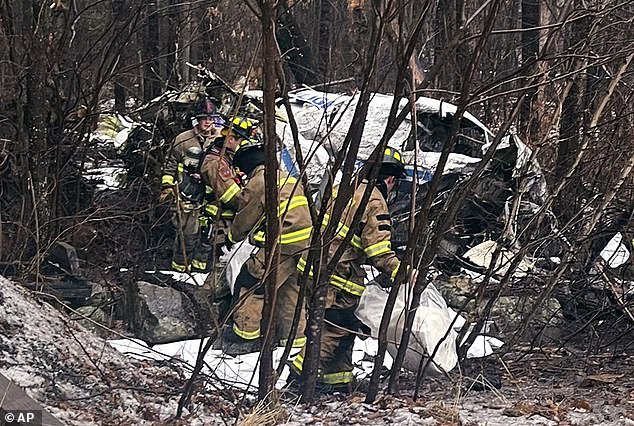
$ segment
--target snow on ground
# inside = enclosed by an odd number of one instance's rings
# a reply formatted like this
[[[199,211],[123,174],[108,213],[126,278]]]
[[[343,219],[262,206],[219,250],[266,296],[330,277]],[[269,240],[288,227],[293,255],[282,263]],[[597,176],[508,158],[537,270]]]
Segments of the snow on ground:
[[[210,350],[205,357],[205,366],[202,371],[211,375],[220,378],[222,383],[229,384],[233,387],[256,392],[258,383],[258,363],[259,353],[254,353],[233,357],[227,355],[218,350]],[[206,340],[196,339],[156,345],[151,348],[144,342],[138,339],[119,339],[109,341],[110,345],[124,354],[137,359],[169,360],[176,358],[184,361],[192,366],[195,364],[199,350],[203,347]],[[353,354],[353,361],[357,366],[354,372],[358,378],[362,379],[372,372],[373,364],[370,359],[377,353],[378,343],[373,339],[362,340],[356,338]],[[277,388],[282,388],[286,382],[288,375],[288,368],[286,367],[277,384]],[[284,348],[277,348],[274,352],[274,366],[278,365],[283,353]],[[386,367],[390,367],[392,362],[391,358],[386,354]],[[293,349],[289,358],[292,359],[300,350]]]
[[[89,332],[47,303],[36,300],[26,289],[0,276],[0,373],[24,388],[28,395],[40,403],[52,414],[64,423],[72,425],[114,424],[224,424],[215,406],[200,406],[195,414],[187,414],[177,422],[173,420],[182,387],[187,376],[184,370],[175,363],[157,363],[151,360],[134,360],[113,349],[108,343]]]

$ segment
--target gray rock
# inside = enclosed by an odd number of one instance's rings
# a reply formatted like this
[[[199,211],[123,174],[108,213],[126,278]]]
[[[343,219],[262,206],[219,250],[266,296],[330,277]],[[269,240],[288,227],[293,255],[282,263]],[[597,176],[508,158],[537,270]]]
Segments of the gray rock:
[[[448,306],[456,310],[463,306],[463,304],[468,300],[465,310],[468,312],[473,312],[475,305],[473,298],[478,285],[472,281],[467,275],[456,275],[454,276],[442,276],[435,280],[433,283],[442,295]]]
[[[49,252],[48,261],[70,275],[79,277],[81,274],[77,253],[74,247],[67,243],[58,241],[53,246]]]
[[[71,315],[71,319],[75,321],[86,329],[105,339],[112,338],[117,338],[117,336],[111,333],[105,328],[98,325],[98,323],[108,328],[109,324],[109,316],[104,310],[94,306],[83,306],[76,309],[76,313]]]
[[[521,295],[519,296],[501,296],[495,303],[491,312],[491,318],[499,329],[505,334],[512,333],[518,329],[526,319],[535,305],[537,297],[532,295]],[[557,339],[561,334],[561,328],[564,324],[561,305],[556,298],[548,298],[535,310],[524,337],[531,339],[539,335],[548,339]]]
[[[136,285],[138,291],[132,295],[132,324],[137,336],[151,345],[193,338],[197,336],[196,327],[197,319],[193,304],[184,294],[172,288],[154,285],[140,280]]]
[[[106,304],[112,301],[112,295],[109,289],[98,283],[94,283],[90,282],[92,289],[90,299],[91,305],[96,306],[101,306]]]

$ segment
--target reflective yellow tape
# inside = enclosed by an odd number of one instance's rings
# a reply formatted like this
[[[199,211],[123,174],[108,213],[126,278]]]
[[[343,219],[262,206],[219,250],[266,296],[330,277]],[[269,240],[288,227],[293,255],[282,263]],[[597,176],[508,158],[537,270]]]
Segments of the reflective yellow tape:
[[[293,340],[292,344],[292,348],[300,348],[304,346],[305,345],[307,340],[306,337],[300,337],[302,338],[297,338]],[[284,347],[288,344],[288,339],[280,339],[279,344],[280,347]]]
[[[392,282],[394,280],[398,272],[400,266],[400,262],[391,274],[391,276]]]
[[[239,329],[235,323],[233,326],[233,330],[235,334],[242,338],[246,340],[252,340],[257,339],[260,335],[260,328],[255,331],[250,332],[248,331],[244,331]]]
[[[278,187],[285,186],[283,185],[290,184],[295,184],[297,183],[297,179],[291,176],[287,176],[286,178],[281,178],[281,176],[278,180]]]
[[[312,227],[308,227],[299,230],[288,233],[282,234],[278,239],[279,244],[291,244],[306,240],[311,238],[312,232]],[[257,231],[253,236],[254,241],[261,244],[265,243],[266,239],[265,233],[262,231]]]
[[[172,261],[171,264],[171,268],[176,271],[181,272],[185,272],[187,268],[186,265],[184,265],[180,264],[175,261]]]
[[[320,368],[318,375],[318,381],[324,384],[336,385],[337,384],[344,384],[353,382],[354,378],[352,371],[343,371],[334,373],[322,374]],[[303,370],[303,364],[304,360],[302,356],[298,354],[292,362],[292,365],[300,374]]]
[[[391,241],[383,241],[372,245],[365,248],[364,249],[365,254],[370,258],[373,257],[390,252],[391,250]]]
[[[346,292],[356,296],[361,296],[364,290],[365,290],[365,286],[356,283],[345,279],[336,275],[332,275],[330,278],[329,283],[335,287],[340,289]]]
[[[207,263],[203,261],[201,261],[194,259],[191,264],[193,268],[196,268],[201,270],[205,270],[207,266]]]
[[[341,222],[339,222],[336,231],[337,235],[344,239],[345,239],[350,228]],[[363,250],[360,236],[354,235],[350,242],[353,247]],[[328,214],[324,214],[324,219],[322,223],[322,227],[326,227],[328,224],[330,216]]]
[[[178,163],[178,164],[177,168],[178,172],[183,172],[184,170],[184,164],[182,163]]]
[[[286,200],[280,203],[278,207],[278,217],[282,216],[286,212],[291,210],[297,207],[303,206],[307,206],[308,204],[307,198],[304,196],[293,196],[290,200]]]
[[[297,268],[299,271],[303,273],[304,272],[307,265],[306,259],[300,258],[299,262],[298,260]],[[309,277],[311,277],[312,279],[313,275],[312,268],[311,269],[309,272]]]
[[[359,284],[336,275],[332,275],[329,280],[329,284],[346,292],[360,297],[365,289],[365,286]],[[307,262],[303,258],[300,258],[297,265],[297,269],[302,273],[306,270]],[[313,278],[313,273],[312,268],[309,272],[309,277]]]
[[[205,212],[214,217],[218,214],[219,208],[218,210],[218,206],[211,204],[207,204],[205,207]]]
[[[162,178],[162,185],[166,185],[173,186],[175,185],[175,180],[173,176],[169,175],[163,175]]]
[[[227,237],[231,243],[235,243],[234,244],[238,242],[239,241],[234,240],[233,236],[231,231],[230,230],[227,236]]]
[[[293,361],[292,366],[296,368],[298,370],[296,371],[302,372],[303,370],[303,358],[301,355],[297,355]]]
[[[354,376],[351,371],[341,371],[343,372],[332,373],[320,375],[318,378],[319,381],[325,384],[334,385],[341,384],[345,384],[353,382]]]
[[[226,203],[228,202],[240,192],[240,187],[235,183],[233,183],[225,192],[219,199],[220,202]]]
[[[308,227],[300,230],[284,234],[283,233],[278,241],[282,244],[291,244],[310,239],[312,232],[312,227]]]

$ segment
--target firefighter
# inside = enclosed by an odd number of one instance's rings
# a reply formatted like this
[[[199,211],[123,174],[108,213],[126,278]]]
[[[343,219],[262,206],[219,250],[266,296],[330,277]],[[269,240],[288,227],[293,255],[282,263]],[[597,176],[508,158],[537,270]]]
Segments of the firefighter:
[[[391,221],[387,203],[390,194],[398,185],[400,179],[406,175],[400,152],[392,148],[386,148],[382,161],[379,175],[363,213],[358,227],[353,227],[352,221],[368,184],[364,179],[356,188],[353,197],[346,207],[339,221],[335,238],[330,246],[328,256],[333,256],[352,227],[356,231],[328,280],[328,287],[325,305],[325,322],[322,328],[318,380],[319,391],[350,391],[354,380],[353,373],[352,354],[356,331],[363,327],[354,313],[364,289],[364,280],[367,275],[362,265],[370,264],[388,277],[388,285],[393,280],[401,263],[391,247]],[[289,381],[298,384],[301,379],[305,351],[304,348],[292,363]],[[305,256],[299,262],[298,269],[303,272],[306,266]],[[324,225],[334,218],[325,215]]]
[[[233,158],[235,149],[242,141],[250,138],[253,126],[249,120],[239,117],[235,117],[224,123],[220,138],[216,139],[207,152],[202,165],[202,177],[207,186],[205,197],[206,202],[200,220],[202,238],[204,242],[212,245],[214,254],[213,265],[213,275],[206,282],[214,291],[212,298],[219,300],[229,295],[229,287],[224,275],[226,264],[221,259],[221,247],[225,242],[229,227],[238,207],[238,201],[242,187],[240,177],[233,167]]]
[[[202,178],[209,187],[206,196],[207,202],[205,210],[212,222],[218,225],[217,241],[224,243],[230,223],[233,218],[238,207],[238,196],[241,190],[241,178],[233,167],[233,157],[237,146],[243,141],[251,137],[253,124],[247,119],[236,117],[225,123],[220,137],[216,139],[206,154],[202,166]]]
[[[240,297],[233,314],[233,325],[223,329],[221,348],[229,355],[237,355],[260,350],[260,326],[264,297],[263,279],[267,266],[264,249],[266,220],[265,215],[265,161],[263,145],[259,140],[252,139],[243,141],[236,151],[233,164],[246,174],[248,179],[241,198],[239,208],[233,221],[227,239],[229,246],[249,237],[251,243],[258,248],[246,261],[237,277],[236,282]],[[277,269],[277,292],[274,331],[279,345],[285,346],[288,342],[299,293],[297,264],[301,256],[308,248],[312,231],[312,224],[306,196],[303,187],[299,181],[285,172],[278,170],[277,186],[279,195],[278,216],[280,220],[280,227],[278,240],[280,253],[279,264],[270,266]],[[301,347],[305,344],[304,329],[305,325],[304,310],[302,306],[297,331],[291,343],[295,347]]]
[[[183,132],[176,136],[167,157],[162,178],[162,189],[160,197],[161,201],[174,199],[172,222],[176,230],[176,235],[171,265],[172,269],[179,272],[205,272],[207,268],[207,259],[210,251],[200,243],[199,218],[205,192],[205,186],[201,179],[200,170],[203,154],[219,135],[219,130],[215,125],[217,114],[217,106],[211,98],[202,98],[195,106],[195,112],[196,123],[193,129]]]

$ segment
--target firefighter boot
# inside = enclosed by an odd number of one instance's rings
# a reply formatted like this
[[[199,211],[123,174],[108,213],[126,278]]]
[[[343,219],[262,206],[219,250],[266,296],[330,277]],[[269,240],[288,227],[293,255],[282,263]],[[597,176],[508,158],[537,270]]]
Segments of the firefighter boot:
[[[232,326],[225,326],[223,329],[219,344],[214,343],[214,349],[220,349],[228,355],[233,356],[242,355],[259,351],[261,347],[261,338],[257,338],[248,340],[240,337],[234,332]]]

